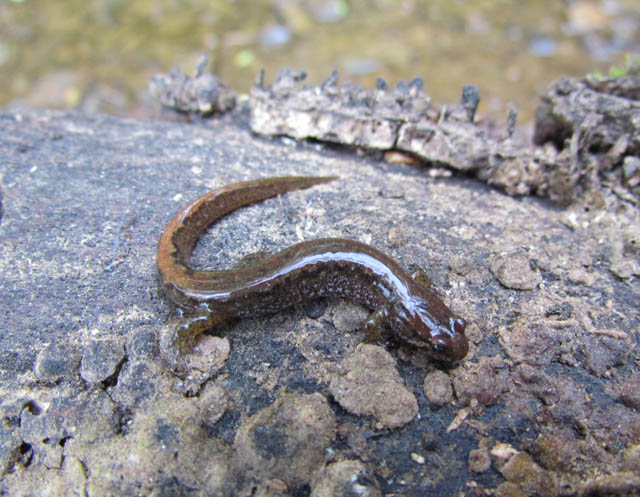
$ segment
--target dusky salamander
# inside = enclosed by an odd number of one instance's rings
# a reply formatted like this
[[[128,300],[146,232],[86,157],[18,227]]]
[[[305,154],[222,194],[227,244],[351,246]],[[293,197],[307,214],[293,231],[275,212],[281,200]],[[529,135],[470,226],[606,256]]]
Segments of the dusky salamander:
[[[239,208],[292,190],[303,189],[336,179],[332,177],[298,177],[292,176],[245,181],[217,188],[191,202],[172,219],[160,239],[157,250],[157,269],[166,294],[179,308],[193,315],[177,328],[173,343],[183,353],[190,350],[197,335],[232,318],[271,314],[288,307],[322,297],[340,297],[358,302],[372,311],[364,327],[369,339],[379,338],[382,331],[391,331],[394,338],[425,350],[434,358],[447,362],[455,362],[464,358],[468,350],[464,320],[452,312],[442,301],[438,294],[416,274],[409,275],[392,259],[375,248],[357,241],[335,238],[317,239],[296,244],[251,264],[241,264],[230,270],[193,270],[189,264],[192,250],[207,227],[216,220]]]

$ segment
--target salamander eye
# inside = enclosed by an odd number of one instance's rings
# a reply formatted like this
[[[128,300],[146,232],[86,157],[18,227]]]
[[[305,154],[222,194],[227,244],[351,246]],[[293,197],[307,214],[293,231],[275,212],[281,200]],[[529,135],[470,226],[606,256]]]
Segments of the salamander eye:
[[[439,352],[443,351],[446,349],[447,345],[445,341],[441,339],[439,339],[431,344],[434,351]]]

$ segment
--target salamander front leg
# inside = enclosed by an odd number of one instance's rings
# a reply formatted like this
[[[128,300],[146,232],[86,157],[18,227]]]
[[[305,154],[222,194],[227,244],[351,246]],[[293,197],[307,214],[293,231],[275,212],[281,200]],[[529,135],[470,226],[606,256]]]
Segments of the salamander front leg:
[[[388,325],[388,319],[389,315],[388,310],[385,306],[372,312],[364,323],[365,337],[364,341],[368,343],[383,344],[387,343],[390,337]]]
[[[442,297],[443,293],[442,289],[435,286],[433,282],[424,269],[416,265],[409,265],[410,275],[413,280],[436,293],[438,295]]]
[[[432,287],[432,281],[424,269],[419,266],[415,264],[411,264],[407,267],[409,268],[411,278],[415,281],[428,288]]]

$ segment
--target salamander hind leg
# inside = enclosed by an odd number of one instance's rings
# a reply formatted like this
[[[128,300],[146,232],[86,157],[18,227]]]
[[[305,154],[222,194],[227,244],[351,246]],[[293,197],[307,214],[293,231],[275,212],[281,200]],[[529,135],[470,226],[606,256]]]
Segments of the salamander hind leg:
[[[202,333],[226,321],[228,317],[222,312],[213,312],[203,309],[194,314],[184,319],[182,323],[178,325],[175,331],[172,346],[176,348],[180,354],[187,354],[193,351],[196,345],[197,339]]]

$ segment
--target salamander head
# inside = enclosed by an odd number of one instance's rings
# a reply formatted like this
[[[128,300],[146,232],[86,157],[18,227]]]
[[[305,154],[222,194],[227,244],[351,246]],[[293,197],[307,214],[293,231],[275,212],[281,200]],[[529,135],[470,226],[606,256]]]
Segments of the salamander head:
[[[466,323],[464,319],[456,315],[434,294],[429,293],[426,297],[422,296],[413,296],[407,301],[403,301],[396,304],[392,328],[406,341],[418,347],[427,351],[429,355],[435,359],[450,363],[462,360],[468,352],[468,342],[464,334]]]

